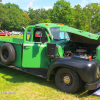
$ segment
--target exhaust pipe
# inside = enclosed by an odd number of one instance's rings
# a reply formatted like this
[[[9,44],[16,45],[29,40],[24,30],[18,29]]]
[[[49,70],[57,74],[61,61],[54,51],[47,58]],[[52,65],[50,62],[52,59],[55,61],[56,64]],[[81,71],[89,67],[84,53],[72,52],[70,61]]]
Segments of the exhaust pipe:
[[[22,26],[22,29],[25,30],[25,28],[26,27]]]

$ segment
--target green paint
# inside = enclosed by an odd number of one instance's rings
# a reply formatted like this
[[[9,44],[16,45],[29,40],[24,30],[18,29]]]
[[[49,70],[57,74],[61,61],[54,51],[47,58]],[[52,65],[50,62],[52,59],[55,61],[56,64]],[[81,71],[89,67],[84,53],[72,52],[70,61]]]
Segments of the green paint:
[[[54,42],[52,43],[56,43],[56,58],[61,57],[65,57],[63,56],[64,52],[64,48],[69,40],[71,40],[67,37],[65,37],[69,34],[65,32],[67,32],[83,36],[94,40],[98,40],[100,36],[96,35],[86,32],[82,32],[84,31],[80,30],[63,25],[52,23],[40,23],[42,24],[33,25],[26,27],[26,30],[25,28],[23,39],[16,38],[6,39],[0,39],[0,46],[4,43],[9,42],[7,43],[11,43],[14,47],[16,54],[16,58],[14,62],[11,64],[18,67],[29,68],[44,68],[48,69],[49,65],[50,66],[51,61],[48,57],[47,59],[47,43]],[[44,28],[46,29],[45,33],[45,37],[46,39],[45,43],[41,43],[43,42],[41,40],[37,41],[34,41],[34,38],[37,37],[33,34],[35,34],[35,30],[37,29],[41,29]],[[76,48],[72,47],[67,47],[67,50],[73,50]],[[53,33],[52,35],[51,29],[55,29],[54,30],[58,29],[59,32],[53,31]],[[99,53],[100,49],[99,47],[98,49],[98,54],[97,59],[99,59],[100,55]],[[27,37],[27,32],[30,28],[30,35],[28,35],[28,40]],[[41,32],[39,33],[40,35],[39,39],[43,39],[41,37]],[[63,34],[65,36],[60,36]],[[56,39],[54,38],[58,38],[58,40]],[[64,39],[61,39],[62,38]]]
[[[100,62],[100,46],[98,46],[97,51],[96,49],[97,55],[96,60],[97,58]]]

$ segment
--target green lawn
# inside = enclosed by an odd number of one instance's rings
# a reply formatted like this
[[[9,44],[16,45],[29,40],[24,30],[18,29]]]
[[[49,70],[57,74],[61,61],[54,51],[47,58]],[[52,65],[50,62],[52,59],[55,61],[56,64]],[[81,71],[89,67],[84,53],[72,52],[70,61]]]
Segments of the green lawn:
[[[9,36],[0,36],[0,38],[23,38],[23,35],[11,35]]]
[[[3,66],[0,66],[0,100],[100,100],[100,97],[93,96],[88,94],[87,93],[81,96],[79,95],[86,90],[84,90],[84,89],[79,92],[75,94],[69,94],[61,91],[56,87],[54,82],[47,82],[46,80],[32,75],[19,71]],[[8,36],[11,37],[20,37],[22,36],[15,35],[13,36]]]

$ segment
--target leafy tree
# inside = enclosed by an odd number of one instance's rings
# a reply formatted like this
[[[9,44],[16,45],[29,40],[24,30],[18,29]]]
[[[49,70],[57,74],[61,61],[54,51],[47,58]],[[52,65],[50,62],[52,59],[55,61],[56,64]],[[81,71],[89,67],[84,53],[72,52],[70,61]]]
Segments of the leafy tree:
[[[22,27],[24,23],[24,18],[23,20],[22,14],[20,10],[14,7],[11,7],[9,10],[9,17],[10,21],[9,24],[9,28],[16,30],[20,30]]]
[[[44,8],[40,10],[40,18],[39,23],[51,23],[51,21],[48,14],[49,12],[49,10],[45,10]]]
[[[75,5],[74,10],[74,16],[75,18],[74,23],[74,27],[79,28],[77,29],[81,29],[81,25],[82,13],[82,9],[80,5],[78,4],[79,5]]]
[[[22,15],[24,20],[24,25],[25,27],[29,25],[30,19],[28,14],[26,13],[28,12],[24,12]]]
[[[5,3],[7,4],[0,4],[0,26],[2,30],[20,30],[22,26],[24,23],[24,21],[22,15],[23,11],[20,9],[18,5],[9,3]]]
[[[52,9],[48,9],[47,12],[48,17],[50,20],[52,13]]]
[[[29,16],[31,20],[30,21],[30,25],[38,24],[38,23],[40,19],[40,9],[34,10],[30,8],[29,9]]]
[[[45,19],[49,18],[47,12],[43,7],[40,11],[40,15],[41,19]]]
[[[100,7],[98,3],[93,3],[86,5],[84,8],[86,14],[88,18],[89,27],[89,31],[92,32],[95,30],[91,27],[94,26],[92,24],[93,20],[96,20],[93,18],[97,18],[95,17],[99,12],[100,14]],[[96,28],[96,27],[95,26],[95,28]]]
[[[75,5],[74,10],[74,16],[75,18],[74,23],[74,27],[80,29],[87,31],[88,31],[89,26],[88,25],[87,20],[87,16],[84,12],[81,6],[78,4],[79,5]]]
[[[53,10],[51,14],[51,18],[50,18],[52,22],[62,23],[66,25],[72,26],[73,22],[73,16],[71,7],[69,2],[67,2],[64,0],[58,0],[54,5]]]
[[[92,22],[92,26],[93,32],[97,32],[95,33],[100,32],[100,13],[99,13],[95,15]]]
[[[31,8],[30,7],[28,11],[23,11],[22,8],[21,10],[17,4],[13,4],[9,3],[4,4],[0,3],[0,29],[5,30],[20,30],[23,24],[25,27],[28,26],[29,24],[33,25],[39,23],[48,23],[53,22],[58,23],[62,23],[66,25],[70,26],[87,31],[94,32],[100,32],[100,7],[98,3],[92,3],[87,5],[83,8],[78,4],[77,6],[76,4],[74,8],[71,8],[70,3],[65,0],[59,0],[54,4],[53,9],[47,9],[49,10],[43,9],[45,8],[35,10]]]
[[[3,29],[3,24],[6,25],[9,21],[9,17],[7,16],[8,14],[8,9],[5,9],[3,5],[3,4],[0,3],[0,28]]]
[[[4,8],[8,8],[11,9],[9,8],[14,7],[18,9],[19,9],[19,6],[18,5],[13,3],[14,4],[8,3],[7,2],[4,6],[6,7]]]
[[[38,22],[40,23],[51,23],[51,20],[49,19],[43,19]]]

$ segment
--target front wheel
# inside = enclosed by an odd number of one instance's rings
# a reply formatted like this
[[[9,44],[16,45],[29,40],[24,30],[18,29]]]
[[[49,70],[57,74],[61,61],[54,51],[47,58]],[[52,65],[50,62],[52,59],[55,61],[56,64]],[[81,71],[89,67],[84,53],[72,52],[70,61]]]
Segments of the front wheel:
[[[80,78],[77,73],[73,70],[68,68],[63,68],[59,69],[56,73],[55,78],[55,82],[58,88],[63,91],[66,92],[71,93],[75,93],[79,88],[80,82]]]

